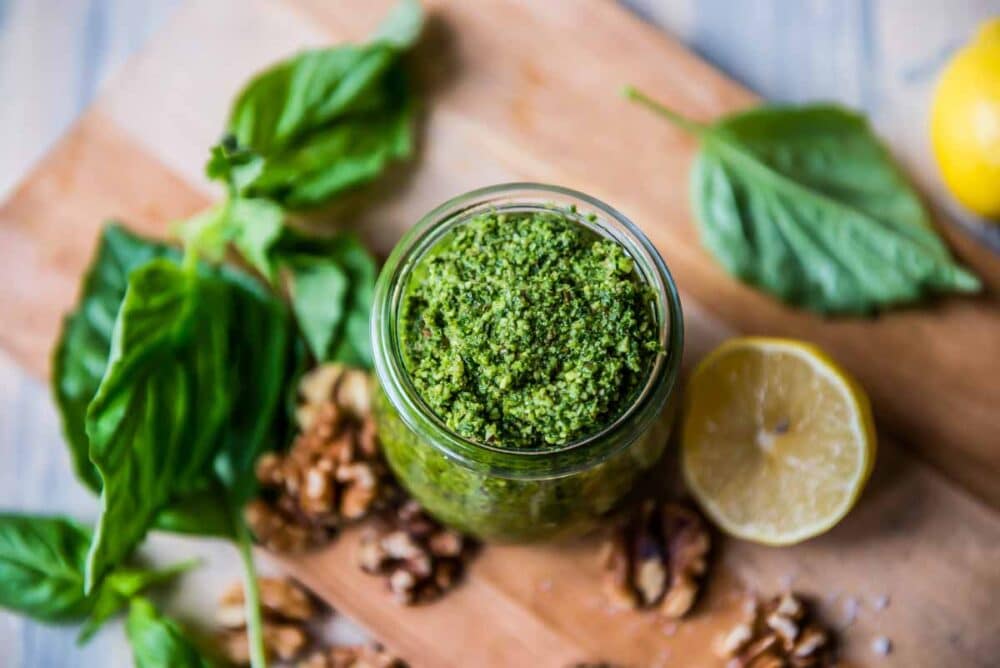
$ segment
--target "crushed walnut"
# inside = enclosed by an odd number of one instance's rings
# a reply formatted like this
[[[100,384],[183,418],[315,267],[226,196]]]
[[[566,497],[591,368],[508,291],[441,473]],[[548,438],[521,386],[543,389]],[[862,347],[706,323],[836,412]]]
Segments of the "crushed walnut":
[[[789,592],[761,604],[753,602],[750,619],[734,627],[718,639],[717,651],[720,656],[728,659],[727,668],[831,668],[837,665],[835,647],[831,633],[817,622],[806,604],[800,597]]]
[[[414,500],[406,500],[384,518],[379,525],[367,529],[360,542],[357,556],[359,565],[366,573],[384,576],[390,591],[398,602],[406,605],[428,602],[436,599],[457,585],[467,560],[476,548],[471,539],[453,530],[443,527],[432,518]]]
[[[306,659],[297,664],[297,668],[406,668],[406,663],[378,644],[362,645],[338,646],[316,651]]]
[[[270,658],[289,662],[300,656],[311,642],[307,624],[320,614],[321,608],[306,591],[291,580],[280,578],[260,578],[258,582],[263,620],[263,641]],[[223,630],[219,637],[221,653],[234,665],[247,665],[250,661],[250,655],[245,613],[245,596],[242,584],[237,582],[225,590],[219,600],[216,620]]]
[[[319,367],[304,376],[299,387],[302,403],[296,412],[300,431],[287,454],[269,453],[260,457],[255,470],[262,489],[260,497],[245,508],[244,517],[258,541],[273,550],[284,552],[299,551],[327,543],[342,524],[364,518],[391,494],[393,488],[381,457],[369,404],[370,378],[365,372],[334,364]]]
[[[627,609],[657,607],[662,615],[672,619],[681,618],[691,610],[698,595],[700,583],[707,570],[707,559],[711,543],[707,525],[696,511],[687,506],[676,503],[659,504],[647,499],[627,522],[617,530],[604,547],[602,558],[605,569],[604,591],[612,607]]]
[[[300,668],[406,668],[406,664],[380,645],[318,646],[309,630],[328,610],[304,589],[291,580],[282,578],[259,578],[258,583],[263,622],[263,642],[269,658],[287,666],[294,663]],[[219,637],[219,647],[222,654],[230,663],[237,665],[249,665],[250,655],[245,613],[245,595],[242,583],[236,582],[224,591],[219,600],[216,621],[223,629]]]

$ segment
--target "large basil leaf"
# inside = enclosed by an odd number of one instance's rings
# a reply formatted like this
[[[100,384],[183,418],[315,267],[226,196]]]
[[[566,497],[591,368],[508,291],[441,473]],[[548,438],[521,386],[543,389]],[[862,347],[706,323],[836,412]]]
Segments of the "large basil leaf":
[[[861,313],[912,302],[934,292],[975,292],[981,285],[975,276],[955,262],[931,225],[924,206],[862,116],[835,106],[766,106],[724,118],[711,125],[701,125],[682,118],[633,90],[630,96],[648,105],[676,124],[699,137],[702,145],[692,172],[691,193],[702,242],[730,273],[791,303],[825,313]]]
[[[134,271],[119,314],[109,368],[87,416],[92,458],[103,479],[100,516],[86,575],[90,587],[140,541],[160,512],[171,507],[178,528],[216,534],[226,513],[213,511],[199,519],[189,500],[202,499],[209,508],[224,508],[232,524],[235,508],[253,492],[253,461],[263,449],[280,445],[285,385],[293,364],[287,308],[246,274],[229,269],[195,271],[168,260],[155,260]]]
[[[255,280],[243,273],[223,267],[218,274],[229,308],[228,383],[233,399],[232,407],[216,445],[212,464],[215,477],[223,487],[230,506],[238,510],[254,493],[256,480],[254,468],[257,457],[264,451],[282,447],[290,441],[290,412],[285,410],[287,389],[295,385],[294,380],[301,371],[301,353],[293,338],[290,315],[284,303]]]
[[[66,318],[53,360],[52,385],[62,421],[63,430],[69,446],[74,467],[80,480],[95,492],[100,490],[100,479],[89,458],[89,444],[85,430],[85,418],[87,407],[95,395],[106,370],[114,323],[126,289],[128,276],[133,269],[157,257],[179,257],[178,251],[166,245],[150,241],[132,234],[116,223],[109,223],[103,230],[95,256],[85,277],[79,302],[75,310]]]
[[[206,169],[208,176],[228,182],[233,194],[250,197],[266,197],[292,209],[319,206],[334,196],[375,179],[391,161],[406,158],[413,152],[412,125],[414,107],[406,76],[400,64],[400,55],[416,41],[422,22],[422,10],[416,0],[403,0],[370,43],[363,46],[344,46],[304,52],[274,66],[255,76],[237,97],[229,117],[226,139],[215,148]]]
[[[207,668],[216,664],[201,653],[195,644],[175,621],[160,614],[152,604],[146,599],[139,598],[132,600],[126,626],[127,634],[132,648],[136,668]]]
[[[90,590],[111,567],[120,562],[144,536],[158,512],[173,499],[191,491],[205,479],[217,439],[233,403],[227,363],[230,326],[225,292],[216,284],[168,260],[154,260],[132,272],[115,327],[108,369],[86,416],[91,458],[102,477],[101,512],[87,564],[87,586]]]
[[[84,567],[90,539],[90,530],[74,522],[63,518],[2,513],[0,517],[0,606],[17,611],[43,621],[64,621],[82,618],[90,610],[91,602],[84,594]]]
[[[96,593],[88,597],[84,591],[84,574],[91,533],[88,528],[64,517],[0,513],[0,607],[8,608],[42,621],[55,622],[79,621],[88,618],[81,640],[85,640],[105,621],[124,607],[129,599],[147,588],[166,582],[192,566],[190,562],[159,570],[130,567],[118,567],[104,580]]]

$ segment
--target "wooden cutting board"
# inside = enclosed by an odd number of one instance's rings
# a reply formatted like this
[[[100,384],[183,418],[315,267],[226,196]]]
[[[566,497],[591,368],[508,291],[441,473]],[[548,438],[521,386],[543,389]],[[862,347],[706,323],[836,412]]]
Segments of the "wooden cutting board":
[[[621,84],[633,82],[692,116],[706,119],[753,102],[753,96],[661,34],[611,3],[598,0],[444,0],[432,3],[427,34],[415,58],[425,88],[427,109],[418,161],[381,182],[373,199],[336,216],[359,229],[377,249],[386,252],[404,229],[435,204],[473,187],[511,180],[536,180],[576,187],[614,204],[639,224],[661,250],[683,291],[689,362],[735,332],[797,336],[819,342],[859,377],[873,397],[883,435],[875,476],[857,509],[831,533],[795,548],[777,549],[724,540],[708,597],[692,620],[676,626],[650,615],[609,613],[601,600],[593,541],[554,547],[488,547],[475,563],[466,584],[444,602],[417,610],[392,605],[378,580],[361,575],[353,564],[354,531],[326,550],[284,562],[294,574],[418,666],[561,666],[574,661],[604,659],[634,665],[715,666],[710,640],[737,617],[744,588],[771,594],[789,584],[816,597],[829,621],[845,624],[846,653],[854,664],[995,666],[1000,658],[1000,619],[995,606],[1000,580],[1000,260],[950,231],[946,233],[961,258],[983,276],[988,290],[978,299],[951,299],[869,320],[829,320],[788,309],[728,278],[698,246],[687,205],[686,177],[694,146],[690,140],[617,96]],[[166,235],[169,221],[193,213],[217,195],[200,173],[208,147],[219,137],[229,100],[251,72],[298,49],[364,38],[384,13],[389,0],[337,2],[322,0],[225,0],[190,4],[122,73],[0,209],[0,345],[37,374],[44,375],[61,316],[70,307],[102,221],[115,216],[146,233]],[[894,640],[890,658],[875,659],[868,645],[879,634]],[[873,600],[888,594],[889,607],[877,612]]]

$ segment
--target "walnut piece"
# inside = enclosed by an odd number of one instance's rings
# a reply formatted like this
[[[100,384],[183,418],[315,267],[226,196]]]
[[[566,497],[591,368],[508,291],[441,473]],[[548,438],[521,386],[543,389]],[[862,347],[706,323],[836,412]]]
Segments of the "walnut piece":
[[[325,647],[317,647],[309,631],[310,625],[316,622],[325,610],[308,592],[292,580],[280,578],[262,578],[258,580],[263,622],[263,641],[268,657],[287,665],[300,658],[296,665],[302,668],[407,668],[404,662],[377,644]],[[219,636],[219,650],[229,663],[242,666],[250,663],[249,641],[244,612],[245,593],[241,583],[235,582],[220,595],[216,619],[223,628]]]
[[[471,540],[459,533],[441,526],[421,509],[415,500],[406,500],[385,518],[381,526],[371,527],[363,534],[357,553],[358,564],[364,572],[385,577],[388,589],[397,602],[406,605],[429,602],[438,598],[451,589],[458,583],[466,561],[475,550]]]
[[[810,610],[801,597],[789,592],[763,603],[753,601],[750,618],[734,627],[718,639],[716,646],[719,656],[729,659],[726,668],[830,668],[837,665],[835,647],[830,633],[814,620]]]
[[[311,641],[306,625],[319,615],[320,608],[309,594],[292,580],[281,578],[259,578],[258,583],[264,626],[264,645],[269,656],[288,662],[298,657]],[[226,589],[219,598],[219,606],[216,613],[216,621],[224,629],[220,637],[220,648],[223,654],[232,664],[245,665],[250,661],[245,612],[245,593],[242,583],[236,582]]]
[[[303,377],[298,390],[304,402],[296,413],[301,431],[286,454],[268,453],[258,459],[256,471],[262,494],[244,509],[244,516],[256,539],[269,548],[281,552],[300,551],[329,542],[342,524],[362,519],[385,502],[395,492],[381,456],[369,402],[371,380],[365,372],[334,364],[319,366]]]
[[[304,622],[313,619],[318,613],[317,607],[308,593],[293,581],[285,578],[271,578],[263,577],[258,579],[258,585],[261,604],[265,615],[286,620]],[[226,589],[220,597],[216,618],[217,623],[226,628],[237,628],[245,626],[245,597],[242,583],[236,582]]]
[[[657,607],[663,616],[673,619],[681,618],[688,613],[696,601],[701,581],[707,570],[707,558],[710,548],[710,537],[706,523],[696,511],[677,503],[659,505],[648,499],[611,538],[605,545],[602,558],[605,570],[604,592],[613,608]]]
[[[405,668],[406,664],[399,658],[378,644],[365,645],[339,646],[315,652],[305,660],[298,663],[298,668]]]

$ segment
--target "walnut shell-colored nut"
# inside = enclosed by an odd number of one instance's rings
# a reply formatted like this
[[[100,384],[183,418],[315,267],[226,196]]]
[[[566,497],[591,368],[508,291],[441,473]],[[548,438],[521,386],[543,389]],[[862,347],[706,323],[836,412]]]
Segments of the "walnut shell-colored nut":
[[[342,364],[323,364],[303,375],[299,383],[299,393],[306,404],[320,404],[335,400],[337,387],[346,370]]]
[[[311,539],[309,530],[303,527],[291,524],[282,514],[274,510],[265,502],[258,500],[247,505],[244,510],[244,518],[251,531],[258,541],[271,549],[281,552],[297,552],[305,549],[309,544]]]
[[[612,537],[602,547],[602,561],[605,569],[602,584],[603,590],[610,606],[614,609],[634,609],[638,604],[637,596],[631,584],[632,574],[632,567],[628,553],[627,539],[622,531],[616,531]]]
[[[726,634],[719,638],[715,646],[716,652],[721,658],[725,658],[732,657],[740,653],[743,648],[753,639],[753,627],[748,623],[741,623],[729,630]]]
[[[463,551],[465,542],[462,535],[452,530],[445,529],[437,532],[431,535],[428,541],[428,547],[432,555],[439,557],[459,557]]]
[[[380,539],[376,533],[372,531],[368,531],[363,534],[359,544],[357,556],[359,565],[366,573],[375,574],[383,572],[386,567],[392,559],[384,548]]]
[[[775,653],[767,652],[756,657],[747,664],[747,668],[785,668],[785,661]]]
[[[659,607],[661,614],[670,619],[679,619],[686,615],[694,605],[698,592],[697,582],[688,577],[679,576],[672,582]]]
[[[799,629],[797,623],[790,618],[780,614],[777,611],[767,616],[766,621],[767,626],[775,632],[783,641],[786,647],[790,647],[798,635]]]
[[[417,581],[416,575],[401,567],[393,571],[389,577],[388,582],[389,588],[395,599],[402,604],[407,604],[411,603],[415,600]]]
[[[318,612],[308,593],[293,581],[285,578],[258,578],[258,586],[260,601],[266,615],[294,621],[307,621],[313,618]],[[217,619],[224,627],[244,626],[246,621],[243,612],[245,601],[245,591],[242,583],[236,581],[226,589],[219,598],[221,619],[217,615]],[[239,610],[239,615],[235,614]]]
[[[371,459],[376,457],[379,451],[377,437],[377,428],[373,416],[369,414],[364,417],[358,434],[357,443],[361,451],[366,458]]]
[[[816,625],[809,625],[802,632],[790,653],[793,658],[805,658],[813,656],[816,652],[827,644],[828,640],[828,635],[823,629]]]
[[[369,375],[361,370],[349,369],[344,372],[336,388],[336,401],[339,406],[359,420],[371,413],[370,405],[371,387]]]
[[[660,600],[666,591],[668,574],[663,559],[658,554],[640,561],[636,569],[635,580],[635,587],[639,593],[642,606],[651,605]]]
[[[295,659],[305,648],[308,643],[308,636],[302,627],[292,624],[278,624],[265,621],[263,627],[263,639],[265,650],[271,658],[276,657],[283,661],[290,661]],[[238,665],[248,665],[250,661],[250,654],[248,633],[246,629],[230,630],[223,635],[219,644],[220,651],[229,662]]]
[[[774,605],[774,613],[796,621],[803,617],[805,610],[803,604],[795,595],[790,592],[786,592],[782,594]]]
[[[437,562],[434,567],[433,582],[438,589],[443,592],[448,590],[456,583],[460,570],[460,563],[454,560],[449,559]]]
[[[335,494],[335,486],[329,471],[322,464],[318,464],[305,471],[301,493],[299,499],[301,509],[308,514],[317,515],[330,512],[334,506]]]
[[[411,559],[423,554],[423,550],[409,534],[401,530],[395,530],[384,536],[381,540],[381,546],[390,558],[401,560],[406,560]]]

